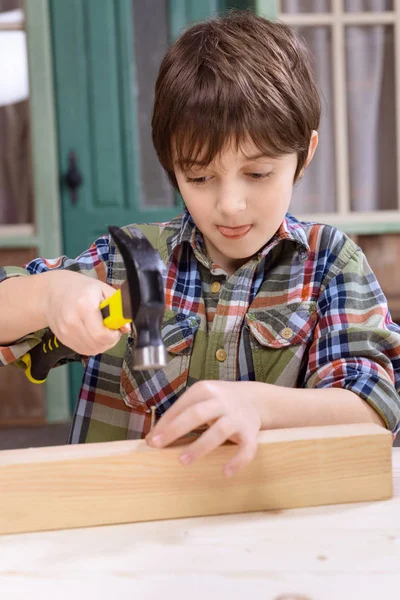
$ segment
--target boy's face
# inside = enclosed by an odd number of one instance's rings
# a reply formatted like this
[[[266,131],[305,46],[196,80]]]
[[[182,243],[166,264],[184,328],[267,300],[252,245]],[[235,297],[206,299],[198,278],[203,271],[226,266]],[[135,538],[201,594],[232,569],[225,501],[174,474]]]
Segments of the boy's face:
[[[202,232],[210,259],[231,274],[264,246],[272,237],[278,229],[284,218],[290,202],[297,163],[297,153],[288,154],[276,159],[260,156],[260,152],[251,141],[237,150],[233,145],[228,147],[207,168],[196,164],[189,170],[183,171],[176,167],[175,174],[183,199],[198,228]]]

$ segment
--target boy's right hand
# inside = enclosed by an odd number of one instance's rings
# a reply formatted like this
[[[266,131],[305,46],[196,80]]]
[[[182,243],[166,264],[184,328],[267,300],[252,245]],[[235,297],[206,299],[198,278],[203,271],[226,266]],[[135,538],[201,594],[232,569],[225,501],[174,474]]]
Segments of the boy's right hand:
[[[43,296],[43,303],[41,309],[49,327],[61,342],[81,355],[88,356],[99,354],[104,352],[117,344],[122,333],[130,333],[130,325],[126,325],[120,330],[115,331],[109,329],[104,325],[100,309],[101,302],[115,293],[116,289],[101,281],[75,272],[64,270],[42,274],[47,278],[46,292]]]

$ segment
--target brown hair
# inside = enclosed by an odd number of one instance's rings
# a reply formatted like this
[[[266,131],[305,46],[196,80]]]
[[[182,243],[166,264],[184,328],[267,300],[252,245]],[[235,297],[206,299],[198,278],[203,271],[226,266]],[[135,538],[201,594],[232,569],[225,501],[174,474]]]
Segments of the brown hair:
[[[153,142],[160,161],[173,185],[177,187],[174,171],[174,158],[182,168],[188,168],[196,160],[208,165],[231,139],[238,145],[249,137],[260,151],[271,157],[296,152],[298,159],[295,181],[305,165],[312,132],[318,128],[321,108],[319,95],[312,73],[309,53],[303,41],[291,28],[280,22],[273,22],[247,11],[233,11],[228,14],[197,23],[184,32],[169,49],[161,64],[156,84],[152,126]]]

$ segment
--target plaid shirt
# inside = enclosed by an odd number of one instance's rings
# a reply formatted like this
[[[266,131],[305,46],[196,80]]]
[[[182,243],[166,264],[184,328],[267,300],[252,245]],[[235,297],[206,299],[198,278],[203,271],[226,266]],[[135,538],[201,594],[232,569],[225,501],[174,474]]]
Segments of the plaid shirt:
[[[300,222],[288,214],[274,237],[251,259],[230,276],[207,257],[202,236],[189,214],[185,213],[168,223],[138,226],[158,250],[166,266],[166,307],[162,331],[163,339],[168,351],[169,361],[164,369],[136,372],[132,368],[132,349],[135,343],[134,333],[122,336],[120,342],[108,352],[84,359],[85,374],[74,416],[70,442],[94,442],[145,437],[150,428],[151,406],[155,405],[157,418],[161,416],[191,384],[202,379],[260,381],[281,386],[314,388],[339,387],[353,391],[368,402],[381,416],[389,429],[396,433],[400,426],[400,328],[392,322],[385,298],[361,250],[341,232],[327,225]],[[55,260],[34,259],[24,268],[0,268],[0,281],[10,276],[41,273],[53,269],[70,269],[106,282],[117,289],[126,278],[124,263],[113,241],[106,236],[98,238],[91,247],[75,260],[63,256]],[[41,339],[41,331],[25,337],[9,347],[0,348],[1,364],[14,363]]]

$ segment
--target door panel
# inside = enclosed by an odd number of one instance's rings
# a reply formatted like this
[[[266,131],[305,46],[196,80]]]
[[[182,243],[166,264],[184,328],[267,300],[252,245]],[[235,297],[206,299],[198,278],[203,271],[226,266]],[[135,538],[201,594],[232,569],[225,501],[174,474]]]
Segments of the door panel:
[[[153,1],[148,4],[129,0],[74,0],[70,3],[52,0],[55,77],[59,126],[59,153],[62,176],[68,170],[68,158],[71,150],[76,153],[78,167],[83,178],[83,185],[79,188],[75,205],[65,184],[61,192],[65,252],[69,255],[78,255],[100,233],[106,232],[107,225],[170,219],[181,211],[152,147],[150,125],[154,83],[160,60],[166,49],[168,37],[168,23],[164,22],[164,29],[153,51],[149,43],[157,33],[156,26],[160,28],[160,15],[155,19],[152,32],[149,6],[154,12],[158,3],[165,8],[159,13],[166,15],[166,2]],[[141,57],[139,42],[144,45]]]
[[[101,10],[96,9],[99,5],[99,0],[86,0],[82,5],[87,66],[86,75],[89,115],[92,180],[94,188],[92,197],[88,199],[88,207],[97,211],[111,206],[120,209],[126,208],[124,196],[122,150],[121,143],[122,133],[119,99],[118,70],[119,61],[118,36],[118,23],[115,2],[100,2]]]

